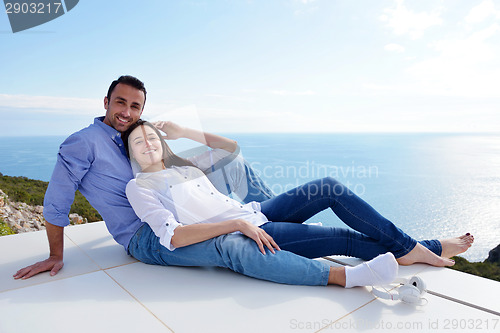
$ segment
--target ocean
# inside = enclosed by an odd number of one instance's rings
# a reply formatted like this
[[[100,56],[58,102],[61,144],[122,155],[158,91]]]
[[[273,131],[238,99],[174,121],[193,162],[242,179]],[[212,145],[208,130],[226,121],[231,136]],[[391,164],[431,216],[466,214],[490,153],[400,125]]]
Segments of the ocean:
[[[488,255],[488,251],[500,244],[500,135],[486,134],[230,134],[226,136],[237,140],[245,157],[274,191],[279,193],[316,178],[331,176],[345,184],[382,214],[410,235],[417,239],[446,238],[470,232],[475,236],[475,244],[462,256],[472,261],[483,261]],[[0,173],[11,176],[21,176],[48,181],[51,175],[59,145],[65,137],[2,137],[0,141]],[[325,225],[345,226],[331,211],[325,211],[312,218],[310,222],[321,222]]]

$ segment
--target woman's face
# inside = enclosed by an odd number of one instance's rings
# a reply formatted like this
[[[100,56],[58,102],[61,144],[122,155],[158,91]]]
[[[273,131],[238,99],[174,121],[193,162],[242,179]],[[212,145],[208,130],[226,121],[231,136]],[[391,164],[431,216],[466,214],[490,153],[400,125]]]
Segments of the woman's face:
[[[163,169],[162,159],[163,153],[161,142],[162,140],[150,126],[141,125],[132,131],[129,137],[129,144],[131,157],[135,159],[141,167],[143,171],[153,172]]]

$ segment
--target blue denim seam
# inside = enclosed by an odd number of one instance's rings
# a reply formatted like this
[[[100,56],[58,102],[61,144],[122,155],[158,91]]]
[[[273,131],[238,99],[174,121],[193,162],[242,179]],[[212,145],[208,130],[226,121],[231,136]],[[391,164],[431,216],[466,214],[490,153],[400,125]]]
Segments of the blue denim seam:
[[[330,272],[330,266],[324,263],[322,263],[323,267],[323,270],[321,274],[321,285],[325,285],[324,286],[328,285],[329,276]]]
[[[370,223],[359,217],[352,212],[348,209],[341,203],[334,198],[328,197],[327,198],[323,197],[319,197],[317,198],[313,198],[313,200],[305,201],[302,206],[297,206],[293,213],[289,213],[284,219],[286,221],[291,216],[295,214],[300,210],[304,208],[309,204],[311,204],[319,200],[325,199],[328,200],[332,200],[334,204],[338,204],[342,206],[350,215],[359,220],[370,226],[386,236],[390,236],[383,232]],[[393,240],[398,243],[403,250],[398,251],[393,255],[398,258],[403,256],[410,252],[416,245],[417,241],[412,239],[412,243],[413,245],[410,249],[406,249],[398,240]],[[329,205],[333,212],[332,206],[334,205]],[[365,236],[372,237],[367,235]]]
[[[304,239],[304,240],[288,242],[280,242],[279,246],[283,248],[287,246],[292,246],[296,244],[300,244],[303,242],[308,242],[308,240]],[[348,256],[353,256],[352,242],[348,241],[347,247],[345,255]],[[320,238],[315,238],[315,240],[332,240],[335,238],[331,237],[324,237]],[[360,243],[366,244],[370,244],[370,241],[361,239],[358,239],[357,242]],[[361,256],[354,256],[366,260],[370,260],[373,258],[364,258]],[[340,238],[342,241],[345,240],[343,237],[334,237],[336,238]],[[327,255],[336,255],[334,254],[324,254]],[[369,236],[364,235],[368,238]],[[386,250],[389,251],[389,249]]]
[[[300,240],[289,242],[280,242],[279,246],[280,245],[282,247],[289,245],[297,244],[301,244],[303,242],[308,242],[311,240],[307,239],[302,239],[304,240]],[[315,241],[326,240],[332,240],[335,238],[342,238],[342,240],[344,240],[343,237],[331,237],[325,236],[327,237],[314,238]]]
[[[383,234],[387,237],[390,238],[400,246],[403,250],[398,251],[393,253],[396,258],[402,257],[408,253],[416,246],[417,242],[417,241],[412,238],[411,237],[413,246],[412,245],[410,249],[406,249],[404,245],[402,243],[395,239],[393,239],[387,234],[378,228],[374,225],[363,219],[359,217],[352,212],[345,206],[341,203],[337,201],[335,201],[335,203],[340,205],[350,214],[354,217],[360,220],[371,227],[377,230],[382,234]],[[370,238],[371,236],[366,235]]]
[[[300,206],[295,206],[296,209],[292,211],[292,213],[291,214],[289,210],[289,214],[284,216],[283,221],[286,222],[287,222],[289,217],[296,214],[299,211],[308,206],[306,205],[309,204],[313,203],[319,199],[324,199],[322,198],[314,198],[314,201],[306,201]],[[277,222],[279,221],[274,221]],[[303,220],[302,222],[304,222]]]
[[[419,241],[417,242],[422,244],[422,245],[430,250],[437,255],[440,256],[442,255],[442,245],[440,241],[438,240],[426,240],[422,241]],[[429,248],[426,244],[425,246],[425,242],[427,242],[431,243],[431,246]]]

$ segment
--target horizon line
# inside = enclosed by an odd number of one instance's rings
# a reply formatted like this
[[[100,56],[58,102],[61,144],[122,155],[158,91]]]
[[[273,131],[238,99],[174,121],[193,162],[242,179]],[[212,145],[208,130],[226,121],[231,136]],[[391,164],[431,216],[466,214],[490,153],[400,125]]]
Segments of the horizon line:
[[[285,135],[289,134],[298,135],[323,134],[455,134],[496,135],[500,135],[500,131],[494,132],[496,131],[320,131],[312,132],[306,131],[302,132],[290,131],[276,132],[260,131],[256,132],[242,131],[220,132],[212,131],[208,131],[209,133],[224,134],[232,134],[230,135],[239,134],[268,134],[279,135],[283,134]],[[66,137],[72,135],[73,133],[67,134],[44,134],[32,135],[34,134],[26,135],[0,135],[0,138],[11,138],[34,137]]]

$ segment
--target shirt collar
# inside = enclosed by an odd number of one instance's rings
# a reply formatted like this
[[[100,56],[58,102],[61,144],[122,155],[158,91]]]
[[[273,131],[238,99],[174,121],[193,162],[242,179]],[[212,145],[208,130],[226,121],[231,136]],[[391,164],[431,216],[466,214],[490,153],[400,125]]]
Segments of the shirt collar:
[[[127,156],[123,142],[121,137],[121,133],[112,127],[108,125],[103,122],[105,116],[100,116],[102,117],[96,117],[94,120],[94,124],[96,125],[105,131],[115,143],[117,145],[124,156]]]
[[[98,126],[104,130],[114,141],[116,137],[121,137],[121,133],[115,129],[108,125],[103,122],[105,116],[100,116],[102,117],[96,117],[94,120],[94,124]]]

